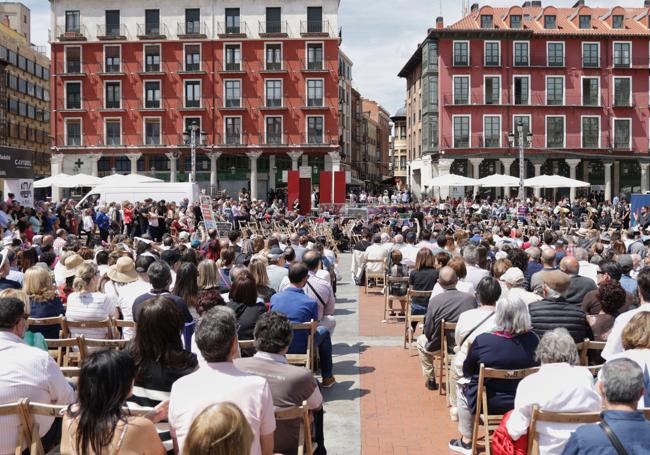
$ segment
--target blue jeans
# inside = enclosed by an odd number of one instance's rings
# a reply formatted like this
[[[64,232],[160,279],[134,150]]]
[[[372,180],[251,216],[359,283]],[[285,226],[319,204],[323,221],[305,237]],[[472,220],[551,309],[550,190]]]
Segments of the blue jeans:
[[[330,332],[326,327],[318,326],[316,332],[314,341],[319,353],[321,372],[323,378],[332,376],[333,363],[332,362],[332,346]]]

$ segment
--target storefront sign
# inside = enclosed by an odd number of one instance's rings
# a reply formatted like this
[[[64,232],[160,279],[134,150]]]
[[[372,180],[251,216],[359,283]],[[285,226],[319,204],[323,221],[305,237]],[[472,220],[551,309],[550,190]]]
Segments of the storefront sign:
[[[0,178],[21,179],[33,179],[33,152],[29,150],[13,148],[12,147],[0,146]]]

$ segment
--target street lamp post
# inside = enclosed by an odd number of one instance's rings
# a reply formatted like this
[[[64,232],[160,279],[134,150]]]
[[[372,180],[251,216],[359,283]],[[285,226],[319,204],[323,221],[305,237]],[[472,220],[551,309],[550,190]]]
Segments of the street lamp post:
[[[196,150],[197,146],[204,144],[206,139],[207,135],[203,130],[201,132],[198,124],[195,120],[186,130],[183,134],[186,143],[189,143],[191,150],[191,166],[190,183],[196,183]]]
[[[525,190],[524,186],[525,174],[525,158],[524,153],[525,141],[526,139],[529,143],[532,138],[532,134],[529,133],[525,134],[524,131],[524,127],[522,122],[518,122],[516,126],[516,137],[514,132],[509,135],[509,139],[512,145],[517,137],[519,144],[519,188],[518,197],[521,201],[525,199]]]

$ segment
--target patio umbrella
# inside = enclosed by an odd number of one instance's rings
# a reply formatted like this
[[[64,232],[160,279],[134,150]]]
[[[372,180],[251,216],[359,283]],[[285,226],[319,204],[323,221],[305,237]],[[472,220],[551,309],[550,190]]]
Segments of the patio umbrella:
[[[135,174],[113,174],[108,176],[107,176],[100,179],[100,185],[128,185],[136,183],[159,183],[163,180],[143,175]]]
[[[448,174],[433,178],[429,183],[429,186],[434,187],[451,187],[470,186],[474,186],[478,185],[478,180],[470,178],[463,176],[452,174]]]
[[[558,175],[542,175],[535,177],[524,180],[525,187],[544,188],[572,188],[589,187],[590,183],[573,179]]]
[[[478,180],[478,184],[483,187],[519,187],[519,178],[517,177],[506,175],[495,174],[483,178]]]
[[[56,185],[61,188],[94,187],[101,184],[101,179],[97,177],[81,173],[72,176],[68,176],[66,180],[62,182],[57,182]]]
[[[53,186],[58,186],[66,180],[70,178],[71,176],[67,174],[62,173],[56,175],[41,179],[35,182],[34,183],[34,188],[45,188]]]

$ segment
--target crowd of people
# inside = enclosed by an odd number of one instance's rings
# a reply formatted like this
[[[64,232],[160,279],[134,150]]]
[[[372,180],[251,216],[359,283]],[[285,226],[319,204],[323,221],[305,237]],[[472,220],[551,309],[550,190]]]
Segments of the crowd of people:
[[[491,414],[508,413],[502,429],[515,444],[526,434],[533,409],[570,412],[603,411],[603,419],[631,454],[650,451],[646,434],[650,428],[639,409],[650,405],[648,366],[650,357],[650,210],[631,215],[626,200],[579,199],[575,201],[461,199],[413,204],[405,191],[360,219],[323,214],[311,218],[300,215],[280,200],[257,201],[243,191],[238,198],[213,198],[214,220],[230,223],[227,230],[206,229],[199,204],[145,200],[77,209],[71,199],[24,209],[12,197],[0,204],[3,248],[0,252],[0,364],[0,405],[22,399],[65,406],[63,418],[36,417],[44,447],[60,446],[61,453],[249,453],[254,454],[293,453],[298,445],[299,422],[276,421],[275,410],[306,404],[313,419],[314,453],[326,454],[322,389],[337,386],[331,348],[336,326],[335,312],[337,281],[341,280],[340,251],[351,251],[350,276],[355,282],[379,287],[378,274],[389,278],[381,290],[396,297],[390,320],[416,315],[424,316],[423,332],[414,339],[428,390],[438,389],[435,361],[442,348],[441,321],[457,323],[447,340],[451,359],[449,400],[451,420],[458,421],[460,436],[449,443],[450,450],[470,454],[481,366],[510,370],[540,367],[521,381],[489,381],[488,404]],[[540,452],[546,454],[611,453],[608,434],[589,427],[554,426],[540,425]],[[123,350],[89,349],[73,384],[48,352],[48,340],[64,337],[89,339],[120,338],[127,341]],[[581,365],[576,345],[587,339],[606,342],[605,350],[588,358],[591,365],[603,364],[597,383],[587,365]],[[1,415],[0,454],[14,453],[20,418]],[[293,330],[293,324],[314,322],[312,370],[289,363],[291,357],[309,352],[310,330]],[[77,325],[73,322],[107,322],[106,327]],[[49,327],[34,321],[62,316]],[[431,292],[409,300],[408,290]],[[393,285],[390,278],[409,278]],[[419,334],[417,323],[407,329]]]

